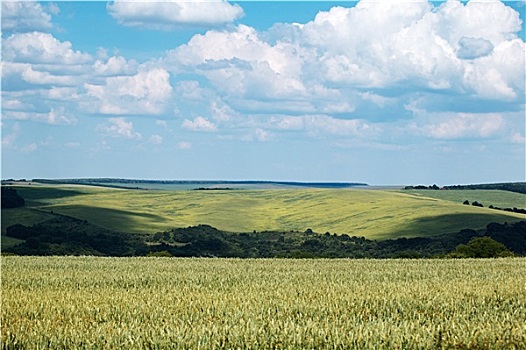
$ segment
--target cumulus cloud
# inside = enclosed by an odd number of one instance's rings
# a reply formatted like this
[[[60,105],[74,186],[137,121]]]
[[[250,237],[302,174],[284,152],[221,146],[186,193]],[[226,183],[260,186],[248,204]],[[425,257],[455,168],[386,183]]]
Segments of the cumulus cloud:
[[[265,33],[243,24],[225,26],[194,36],[185,44],[168,51],[159,59],[140,63],[117,54],[110,57],[103,48],[94,56],[75,49],[72,44],[42,32],[14,30],[2,41],[3,118],[36,121],[52,124],[74,124],[76,114],[101,114],[114,116],[153,115],[160,119],[156,125],[167,128],[166,119],[175,115],[181,128],[196,131],[229,130],[229,136],[257,140],[272,140],[291,132],[303,133],[314,137],[331,136],[341,139],[376,138],[387,128],[404,125],[416,134],[435,139],[454,139],[464,137],[489,137],[501,133],[520,141],[515,129],[505,131],[507,118],[497,113],[480,113],[479,101],[489,106],[495,100],[510,110],[523,109],[525,94],[525,43],[517,34],[522,27],[518,12],[500,2],[450,1],[439,4],[426,1],[399,2],[362,0],[353,7],[337,7],[321,12],[308,23],[277,24]],[[241,7],[223,1],[207,2],[116,2],[107,4],[108,12],[122,25],[166,30],[189,25],[220,25],[234,21],[242,16]],[[138,140],[142,135],[134,130],[131,122],[123,118],[114,118],[101,128],[106,134]],[[147,138],[150,143],[166,142],[158,134]],[[41,5],[28,3],[38,14],[46,13]],[[403,106],[418,98],[422,102],[410,109]]]
[[[138,67],[138,63],[134,60],[127,61],[124,57],[120,56],[111,56],[106,61],[98,60],[93,64],[93,68],[96,73],[101,76],[107,76],[130,75],[136,73]]]
[[[324,115],[313,115],[311,116],[305,116],[304,119],[305,128],[312,134],[318,135],[319,134],[339,135],[348,136],[366,136],[372,132],[374,132],[374,128],[365,121],[357,119],[339,119]]]
[[[517,12],[500,2],[471,2],[449,1],[438,6],[426,1],[396,2],[360,1],[354,8],[334,7],[329,11],[320,12],[313,21],[303,24],[279,24],[264,34],[242,24],[227,30],[214,30],[195,36],[187,43],[168,53],[164,63],[175,71],[192,71],[202,75],[239,107],[251,106],[274,107],[274,111],[295,109],[300,113],[353,113],[356,103],[375,105],[375,108],[386,108],[394,91],[417,94],[423,90],[449,94],[460,99],[470,95],[482,99],[504,99],[515,101],[524,95],[524,42],[516,36],[521,29],[521,21]],[[346,101],[344,95],[356,99]]]
[[[95,112],[106,114],[148,114],[153,115],[160,114],[165,110],[167,102],[171,94],[172,90],[169,80],[169,73],[163,69],[159,68],[142,71],[132,76],[122,76],[108,77],[104,79],[104,84],[100,85],[85,83],[84,86],[89,96],[95,99],[95,101],[89,101]]]
[[[38,32],[30,32],[32,33],[14,34],[2,41],[2,55],[4,60],[14,62],[38,64],[52,64],[69,65],[84,64],[89,62],[93,59],[89,54],[73,50],[72,45],[69,41],[62,42],[52,36],[51,34]]]
[[[77,118],[69,113],[64,107],[60,107],[56,109],[52,107],[50,111],[42,113],[43,112],[34,112],[11,110],[4,110],[2,113],[2,118],[16,120],[26,120],[49,124],[52,125],[71,125],[76,124]]]
[[[1,4],[1,27],[3,32],[18,32],[41,31],[49,31],[52,27],[51,16],[41,4],[33,1],[3,1]],[[58,7],[55,5],[50,5],[49,11],[57,15],[58,11]]]
[[[193,121],[186,119],[183,122],[181,126],[186,129],[192,130],[195,131],[214,131],[217,129],[216,125],[211,122],[207,119],[201,116],[197,116]]]
[[[104,125],[99,125],[99,130],[101,130],[107,135],[113,137],[120,137],[128,139],[141,139],[143,135],[133,130],[133,123],[130,121],[128,121],[123,117],[108,118],[108,124]]]
[[[303,85],[298,78],[301,66],[301,57],[295,58],[288,54],[288,49],[281,45],[273,46],[263,40],[258,34],[255,29],[244,25],[238,25],[234,31],[209,31],[203,35],[197,35],[192,38],[189,43],[178,48],[168,54],[167,62],[181,69],[195,70],[204,75],[217,86],[229,93],[252,96],[257,95],[269,98],[285,95],[296,96],[305,94]]]
[[[258,141],[263,142],[268,141],[273,137],[272,133],[268,131],[261,128],[256,128],[248,133],[241,137],[241,140],[246,141]]]
[[[115,1],[107,4],[107,9],[110,15],[116,19],[121,25],[158,30],[172,30],[187,26],[217,26],[232,22],[242,17],[243,11],[241,7],[236,4],[232,5],[223,0],[195,1],[175,1],[171,0],[162,2],[156,1]]]
[[[503,116],[498,113],[453,113],[449,112],[435,113],[427,113],[424,111],[419,111],[416,120],[410,123],[409,129],[422,135],[437,139],[481,138],[491,137],[502,131],[506,124]]]
[[[163,139],[162,136],[155,134],[157,135],[153,135],[149,138],[149,142],[156,145],[159,145],[163,143]]]
[[[429,135],[435,138],[445,139],[467,137],[487,137],[500,130],[503,124],[503,120],[501,116],[497,115],[473,115],[461,113],[457,116],[446,119],[436,124],[428,125],[424,129]]]

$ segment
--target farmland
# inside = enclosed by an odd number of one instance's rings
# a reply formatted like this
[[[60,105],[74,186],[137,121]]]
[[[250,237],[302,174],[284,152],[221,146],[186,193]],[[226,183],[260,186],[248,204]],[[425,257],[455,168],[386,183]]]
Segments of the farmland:
[[[526,195],[502,191],[405,191],[350,189],[317,189],[311,188],[289,189],[257,189],[202,191],[180,190],[137,190],[60,185],[18,187],[19,194],[26,199],[26,208],[3,210],[2,233],[8,225],[15,223],[32,224],[43,220],[52,213],[66,215],[87,221],[112,230],[135,233],[149,233],[193,225],[208,224],[222,230],[233,232],[246,232],[270,230],[304,230],[309,228],[316,232],[344,233],[375,239],[424,236],[457,232],[463,228],[481,229],[491,222],[511,222],[524,219],[525,215],[463,205],[461,200],[468,199],[505,207],[524,207]]]
[[[480,260],[389,260],[180,259],[146,258],[44,257],[2,257],[2,348],[51,348],[152,348],[199,349],[240,348],[245,349],[298,348],[337,349],[428,349],[433,348],[480,349],[522,349],[526,347],[526,278],[524,274],[526,262],[523,258]]]

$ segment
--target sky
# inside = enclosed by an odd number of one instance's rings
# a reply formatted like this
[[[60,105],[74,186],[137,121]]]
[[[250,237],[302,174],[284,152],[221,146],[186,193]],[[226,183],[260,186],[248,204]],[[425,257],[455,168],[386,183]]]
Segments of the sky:
[[[1,2],[2,56],[1,93],[2,179],[113,177],[135,179],[320,181],[363,182],[373,185],[416,184],[438,185],[525,181],[525,2],[473,1],[346,1],[332,2],[298,1],[278,2],[209,0],[205,2],[131,2],[115,1]]]

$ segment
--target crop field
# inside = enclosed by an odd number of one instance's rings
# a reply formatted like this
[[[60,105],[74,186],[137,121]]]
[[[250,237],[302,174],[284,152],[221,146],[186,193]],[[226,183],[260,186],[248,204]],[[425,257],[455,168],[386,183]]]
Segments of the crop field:
[[[26,199],[27,207],[2,211],[7,223],[32,223],[51,213],[69,215],[113,230],[127,232],[154,232],[200,224],[207,224],[222,230],[234,232],[246,232],[270,230],[296,230],[303,231],[309,228],[317,232],[345,233],[375,239],[422,236],[456,232],[464,228],[481,229],[491,222],[510,222],[526,219],[525,215],[463,205],[457,198],[437,198],[439,190],[420,193],[378,190],[346,189],[291,189],[194,191],[190,190],[129,190],[106,188],[71,186],[30,186],[18,188],[19,193]],[[489,202],[488,197],[494,198],[495,205],[523,207],[524,195],[502,191],[480,191],[466,191],[476,193],[478,200]],[[441,191],[450,193],[464,191]],[[469,193],[470,198],[476,195]]]
[[[45,257],[9,257],[2,257],[2,303],[1,316],[3,349],[128,348],[216,349],[221,348],[262,349],[526,349],[526,260],[522,258],[475,260],[295,260],[273,259],[265,260],[145,258]]]
[[[486,207],[493,205],[494,207],[507,208],[513,207],[522,208],[526,208],[526,195],[507,191],[495,190],[410,190],[405,192],[419,196],[450,201],[457,203],[461,203],[467,200],[471,203],[475,201],[481,203]]]

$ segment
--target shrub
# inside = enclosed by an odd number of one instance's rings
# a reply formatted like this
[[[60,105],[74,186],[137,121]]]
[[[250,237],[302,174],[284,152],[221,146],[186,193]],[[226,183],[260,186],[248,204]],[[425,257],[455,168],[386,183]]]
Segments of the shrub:
[[[475,237],[470,240],[467,244],[461,244],[457,246],[455,250],[449,255],[457,258],[485,258],[508,257],[514,255],[504,244],[500,243],[489,237],[485,236],[481,237]]]

